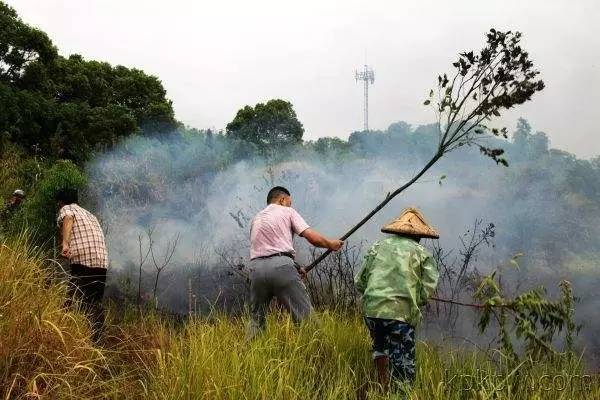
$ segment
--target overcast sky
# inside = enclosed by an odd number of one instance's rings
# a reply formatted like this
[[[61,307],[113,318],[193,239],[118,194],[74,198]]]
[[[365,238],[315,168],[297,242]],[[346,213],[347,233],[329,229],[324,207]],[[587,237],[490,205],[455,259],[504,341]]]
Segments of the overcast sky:
[[[512,129],[519,115],[529,120],[534,129],[546,132],[550,137],[552,147],[565,149],[587,159],[600,153],[600,0],[563,1],[559,0],[413,1],[239,0],[188,1],[178,0],[7,0],[25,21],[46,31],[64,56],[76,52],[85,57],[142,69],[160,78],[174,104],[177,118],[192,127],[223,129],[240,107],[274,98],[291,100],[306,130],[305,139],[327,136],[347,137],[351,131],[362,129],[362,86],[354,81],[354,70],[367,62],[375,69],[375,82],[370,91],[370,129],[385,129],[390,123],[400,120],[415,124],[431,122],[435,116],[422,103],[438,74],[448,71],[458,52],[482,48],[485,33],[489,28],[518,30],[524,33],[524,46],[540,69],[547,88],[530,102],[505,116],[503,122]]]

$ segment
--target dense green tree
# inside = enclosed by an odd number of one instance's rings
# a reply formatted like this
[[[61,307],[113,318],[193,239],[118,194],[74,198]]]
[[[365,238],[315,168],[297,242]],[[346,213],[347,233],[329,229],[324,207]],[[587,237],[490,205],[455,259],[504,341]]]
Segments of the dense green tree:
[[[233,121],[228,124],[226,128],[226,132],[228,136],[255,144],[262,150],[272,149],[278,146],[301,143],[304,131],[304,128],[298,119],[291,103],[287,101],[279,99],[274,99],[264,103],[258,103],[254,107],[246,106],[238,111]]]
[[[433,124],[418,126],[414,131],[406,122],[399,122],[390,125],[386,131],[367,131],[353,132],[348,139],[348,143],[356,154],[361,156],[368,157],[375,156],[380,157],[384,155],[404,162],[421,160],[429,156],[435,149],[437,145],[437,127]]]
[[[536,158],[548,154],[549,146],[549,140],[547,136],[544,132],[536,132],[531,138],[529,148],[531,158]]]
[[[58,56],[49,38],[42,32],[25,24],[10,7],[0,2],[0,111],[0,132],[27,151],[42,154],[51,158],[67,158],[80,163],[89,158],[91,152],[104,149],[117,142],[119,138],[136,133],[149,134],[172,132],[178,125],[175,119],[171,101],[166,98],[166,92],[158,79],[139,70],[118,66],[114,67],[104,62],[88,61],[79,55],[72,55],[67,58]]]
[[[600,172],[600,155],[598,156],[597,156],[591,160],[591,164],[594,168]]]
[[[549,147],[550,143],[547,135],[543,132],[532,133],[532,129],[529,123],[525,119],[519,118],[516,129],[513,134],[512,139],[512,146],[508,148],[508,155],[511,161],[516,162],[521,162],[538,158],[549,154]]]
[[[20,19],[14,9],[5,4],[0,1],[0,82],[12,84],[18,82],[29,65],[38,61],[44,62],[48,62],[54,59],[57,55],[57,51],[48,37],[45,33],[26,24]]]
[[[519,118],[517,123],[517,127],[514,133],[512,138],[513,142],[517,147],[521,147],[523,148],[527,146],[528,139],[531,134],[531,127],[527,120],[523,118]]]
[[[512,138],[512,145],[507,150],[508,158],[513,162],[520,162],[529,159],[529,144],[532,134],[532,130],[530,125],[527,120],[519,117],[516,129],[513,133]]]
[[[350,146],[349,142],[336,137],[322,137],[313,142],[310,142],[309,147],[312,147],[313,150],[319,154],[326,157],[329,156],[343,156],[349,154],[351,146]]]

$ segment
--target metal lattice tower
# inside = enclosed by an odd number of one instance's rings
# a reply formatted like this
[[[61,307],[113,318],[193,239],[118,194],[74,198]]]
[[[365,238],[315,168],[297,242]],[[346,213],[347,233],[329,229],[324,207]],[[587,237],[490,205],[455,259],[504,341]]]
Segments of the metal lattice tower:
[[[369,84],[374,84],[374,71],[368,67],[365,63],[363,71],[355,71],[355,77],[356,81],[363,81],[364,83],[364,130],[369,132],[368,117],[368,92]]]

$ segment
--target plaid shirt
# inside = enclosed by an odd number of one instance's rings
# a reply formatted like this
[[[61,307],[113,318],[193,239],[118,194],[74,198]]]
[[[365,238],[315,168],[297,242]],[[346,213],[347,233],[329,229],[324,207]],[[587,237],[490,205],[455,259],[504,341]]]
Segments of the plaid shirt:
[[[73,217],[73,225],[69,245],[71,253],[70,263],[74,264],[80,264],[89,267],[94,267],[107,268],[108,263],[107,258],[107,251],[103,233],[97,218],[89,212],[76,204],[72,204],[61,207],[57,220],[58,226],[60,227],[65,216],[69,216]]]

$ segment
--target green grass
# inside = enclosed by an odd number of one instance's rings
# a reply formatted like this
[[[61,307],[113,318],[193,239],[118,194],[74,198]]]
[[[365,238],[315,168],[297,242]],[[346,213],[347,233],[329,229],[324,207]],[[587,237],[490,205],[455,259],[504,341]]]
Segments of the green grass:
[[[272,317],[267,331],[252,342],[245,342],[243,326],[248,321],[223,317],[208,321],[196,321],[187,325],[168,351],[157,354],[157,368],[152,371],[150,393],[153,399],[311,399],[384,398],[375,382],[369,353],[370,343],[361,317],[343,317],[330,313],[320,313],[317,320],[296,327],[285,315]],[[417,380],[411,395],[411,399],[579,399],[600,398],[598,380],[591,377],[581,380],[582,373],[578,361],[564,358],[542,363],[523,362],[515,366],[492,360],[496,357],[473,351],[444,349],[420,341],[417,352],[418,364]]]
[[[55,267],[22,238],[0,244],[0,399],[317,399],[383,399],[373,375],[369,338],[361,318],[332,312],[318,313],[316,318],[296,327],[285,314],[272,313],[267,330],[251,342],[245,340],[246,317],[234,318],[222,314],[178,324],[151,313],[132,310],[123,314],[111,309],[110,323],[100,346],[91,343],[89,327],[80,311],[64,308],[65,285],[48,274]],[[505,363],[499,354],[436,346],[420,341],[417,351],[418,375],[410,399],[600,399],[599,377],[584,377],[579,361],[565,356],[543,362],[523,362],[515,366]]]
[[[347,325],[333,315],[320,314],[320,324],[313,321],[296,327],[288,318],[271,319],[267,332],[248,343],[244,337],[244,327],[246,320],[221,317],[208,321],[196,321],[188,325],[173,344],[169,352],[161,353],[158,364],[152,378],[153,399],[262,398],[301,399],[346,398],[362,384],[369,375],[368,353],[364,351],[369,344],[357,320],[347,321]]]

